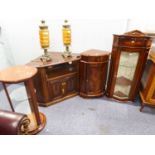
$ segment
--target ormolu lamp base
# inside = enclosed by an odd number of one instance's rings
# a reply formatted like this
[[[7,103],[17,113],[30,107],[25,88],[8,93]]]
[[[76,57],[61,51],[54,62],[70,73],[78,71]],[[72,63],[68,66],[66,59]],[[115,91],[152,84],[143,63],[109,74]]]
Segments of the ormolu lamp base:
[[[42,61],[48,62],[53,60],[52,59],[48,53],[47,49],[44,49],[44,55],[41,55],[43,56],[39,59]]]
[[[64,47],[66,48],[62,55],[64,58],[71,57],[72,57],[71,51],[69,50],[69,46]]]

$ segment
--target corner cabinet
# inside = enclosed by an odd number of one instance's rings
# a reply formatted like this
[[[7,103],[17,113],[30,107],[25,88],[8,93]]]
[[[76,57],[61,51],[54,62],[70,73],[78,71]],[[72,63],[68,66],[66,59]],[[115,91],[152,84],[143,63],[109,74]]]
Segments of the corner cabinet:
[[[107,96],[110,97],[114,98],[120,101],[134,101],[138,92],[139,86],[140,86],[140,82],[144,68],[151,45],[152,41],[151,37],[146,36],[145,34],[137,30],[129,32],[128,32],[122,35],[114,35],[113,45],[112,50],[111,61],[109,77],[107,92]]]
[[[98,97],[103,96],[105,92],[105,88],[107,76],[107,70],[108,66],[109,56],[110,53],[104,51],[92,49],[93,50],[84,51],[86,52],[81,53],[80,68],[80,96],[85,97]]]
[[[63,58],[62,53],[58,52],[49,52],[50,57],[52,58],[52,62],[41,62],[40,57],[34,60],[27,64],[28,65],[37,67],[38,71],[38,72],[34,80],[35,85],[36,89],[36,93],[39,104],[39,105],[44,106],[48,106],[66,99],[75,96],[79,93],[79,63],[80,57],[74,53],[72,57],[67,58]]]
[[[144,107],[144,106],[148,106],[155,107],[155,52],[151,51],[149,54],[149,57],[145,66],[144,72],[142,77],[141,84],[140,92],[141,102],[141,107],[140,111],[142,111]]]

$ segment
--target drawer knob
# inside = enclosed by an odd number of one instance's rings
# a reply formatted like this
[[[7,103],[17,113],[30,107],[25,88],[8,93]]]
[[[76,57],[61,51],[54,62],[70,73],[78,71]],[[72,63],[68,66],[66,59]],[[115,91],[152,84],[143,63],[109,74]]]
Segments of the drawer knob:
[[[62,86],[66,85],[66,82],[64,82],[63,81]]]
[[[133,39],[131,42],[132,44],[136,42],[134,41]]]

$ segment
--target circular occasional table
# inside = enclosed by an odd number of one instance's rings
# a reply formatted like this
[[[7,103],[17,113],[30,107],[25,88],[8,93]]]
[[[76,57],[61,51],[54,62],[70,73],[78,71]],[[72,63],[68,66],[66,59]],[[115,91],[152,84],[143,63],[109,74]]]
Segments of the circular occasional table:
[[[5,91],[5,92],[11,108],[13,112],[15,111],[10,97],[7,89],[6,84],[15,84],[24,82],[29,102],[30,110],[31,108],[31,113],[27,114],[31,122],[29,127],[29,131],[28,134],[35,134],[42,130],[45,126],[46,122],[46,118],[44,114],[40,112],[39,112],[37,100],[34,87],[33,80],[34,77],[37,73],[37,69],[34,67],[32,67],[24,65],[17,65],[19,66],[14,66],[0,71],[0,83],[1,81]]]

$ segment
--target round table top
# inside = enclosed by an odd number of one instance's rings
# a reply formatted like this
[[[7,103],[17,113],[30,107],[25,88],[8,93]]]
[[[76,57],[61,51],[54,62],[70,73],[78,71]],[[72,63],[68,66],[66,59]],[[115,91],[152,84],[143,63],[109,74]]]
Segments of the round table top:
[[[34,67],[23,65],[18,65],[16,66],[10,67],[0,71],[0,82],[13,83],[23,82],[31,78],[37,73],[37,69]]]

